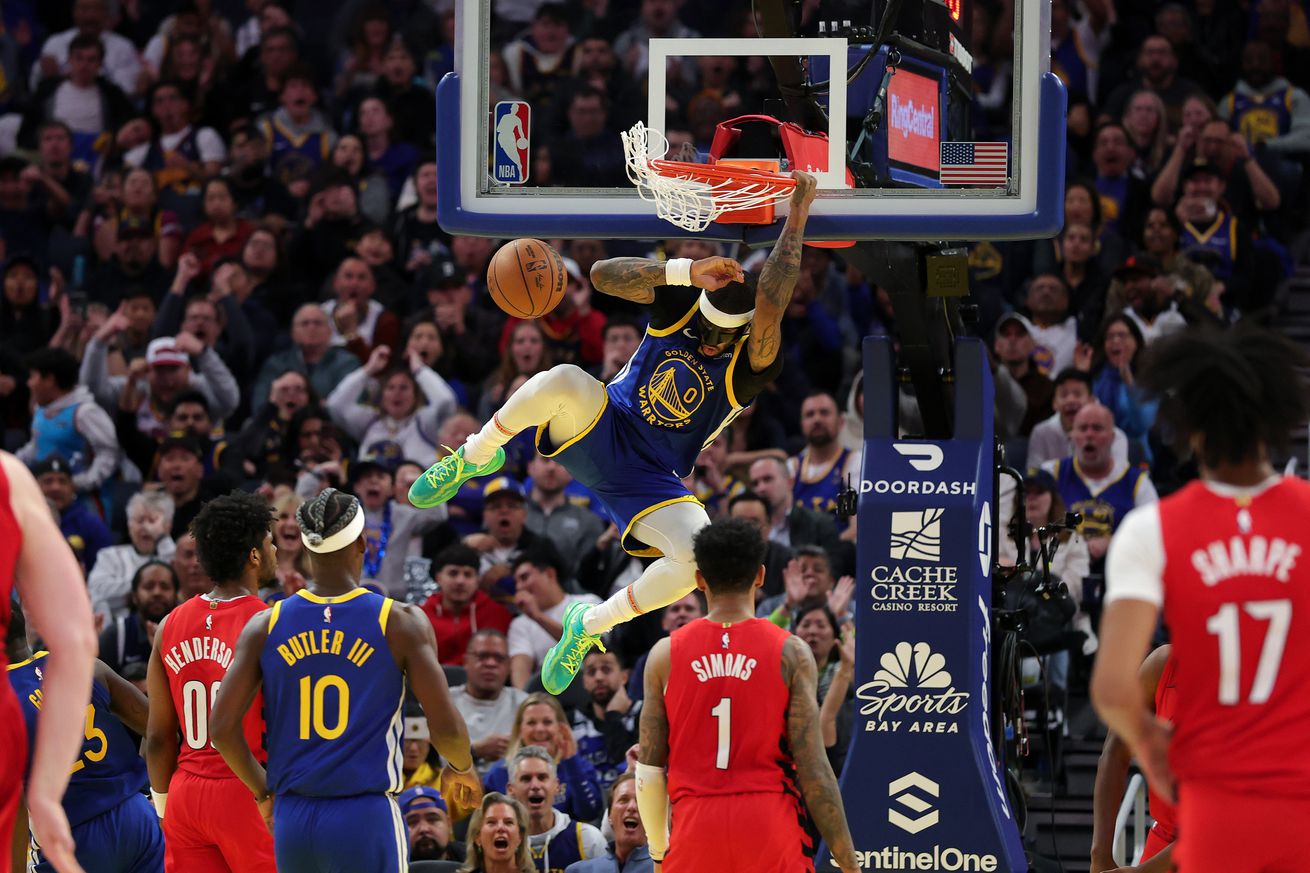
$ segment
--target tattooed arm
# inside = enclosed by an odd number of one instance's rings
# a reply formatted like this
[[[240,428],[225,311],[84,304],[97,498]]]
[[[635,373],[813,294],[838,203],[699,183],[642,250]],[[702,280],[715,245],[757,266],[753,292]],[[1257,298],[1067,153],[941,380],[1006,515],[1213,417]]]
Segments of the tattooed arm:
[[[631,257],[619,257],[596,262],[589,273],[595,290],[643,304],[652,302],[655,298],[654,287],[666,284],[666,261]],[[691,265],[691,281],[694,286],[711,291],[716,290],[733,281],[744,281],[744,273],[740,264],[731,258],[710,257],[697,260]]]
[[[670,643],[667,637],[656,643],[648,657],[644,675],[645,697],[640,718],[640,743],[637,767],[637,796],[639,813],[646,831],[651,855],[657,872],[668,848],[668,801],[666,771],[669,750],[668,743],[669,728],[664,698],[670,662]]]
[[[798,783],[804,800],[832,857],[843,873],[855,873],[858,866],[838,784],[830,764],[818,729],[817,674],[812,652],[797,636],[786,639],[783,650],[783,677],[789,688],[790,698],[787,715],[787,732],[796,767]]]
[[[799,275],[804,231],[809,212],[817,187],[816,178],[807,173],[797,171],[794,175],[797,183],[791,198],[790,212],[781,235],[760,274],[757,287],[755,312],[751,326],[747,349],[752,370],[757,373],[765,371],[774,361],[779,351],[781,336],[781,322],[789,304]]]

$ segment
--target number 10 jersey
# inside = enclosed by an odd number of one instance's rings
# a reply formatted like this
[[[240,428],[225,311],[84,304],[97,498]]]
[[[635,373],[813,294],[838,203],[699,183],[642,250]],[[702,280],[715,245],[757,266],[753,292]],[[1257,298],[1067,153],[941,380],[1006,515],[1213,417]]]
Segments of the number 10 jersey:
[[[405,677],[393,657],[384,635],[394,601],[361,587],[341,596],[323,597],[304,590],[274,605],[261,659],[269,757],[268,783],[272,792],[322,798],[398,792],[403,788],[402,711],[405,693]]]

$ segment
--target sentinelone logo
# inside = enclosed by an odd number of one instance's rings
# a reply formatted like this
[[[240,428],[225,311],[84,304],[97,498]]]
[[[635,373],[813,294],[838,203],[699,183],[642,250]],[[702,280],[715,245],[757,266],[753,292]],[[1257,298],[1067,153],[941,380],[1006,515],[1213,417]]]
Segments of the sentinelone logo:
[[[912,834],[916,834],[939,823],[939,814],[932,802],[926,801],[920,796],[908,789],[916,789],[936,799],[939,795],[939,784],[917,772],[912,772],[889,783],[888,794],[893,801],[888,810],[888,819],[890,823]],[[903,806],[916,814],[913,818],[897,809],[897,805]]]
[[[949,871],[955,873],[993,873],[998,870],[998,860],[995,854],[975,854],[950,846],[933,845],[929,851],[907,851],[895,846],[869,851],[855,850],[857,864],[862,869],[900,871]],[[838,867],[836,860],[830,860],[832,868]]]
[[[880,668],[871,680],[857,689],[857,697],[864,702],[859,714],[869,717],[864,730],[875,732],[899,732],[904,725],[906,733],[959,733],[957,716],[967,708],[971,694],[955,690],[943,655],[932,652],[927,642],[914,643],[901,642],[890,652],[884,654],[879,660]]]

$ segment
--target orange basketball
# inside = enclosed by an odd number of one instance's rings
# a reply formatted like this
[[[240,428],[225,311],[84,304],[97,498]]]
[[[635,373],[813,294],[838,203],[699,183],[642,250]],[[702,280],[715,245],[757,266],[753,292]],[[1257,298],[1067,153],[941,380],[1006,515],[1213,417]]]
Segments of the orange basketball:
[[[490,293],[497,306],[510,316],[525,319],[541,317],[554,309],[563,297],[567,281],[566,269],[562,258],[553,248],[538,240],[529,238],[513,240],[502,247],[495,253],[488,267],[487,282]]]

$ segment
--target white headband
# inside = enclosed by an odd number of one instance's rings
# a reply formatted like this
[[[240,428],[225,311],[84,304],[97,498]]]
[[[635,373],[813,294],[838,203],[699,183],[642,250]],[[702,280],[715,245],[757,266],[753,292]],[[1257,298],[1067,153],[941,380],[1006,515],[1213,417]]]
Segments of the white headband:
[[[725,329],[734,329],[750,323],[754,314],[754,309],[741,313],[726,313],[714,306],[710,299],[708,292],[702,291],[699,300],[698,305],[701,312],[707,320],[716,326]]]
[[[325,538],[316,533],[307,534],[302,530],[301,536],[302,542],[306,548],[313,552],[322,554],[334,552],[344,548],[357,540],[365,528],[365,520],[363,508],[356,503],[356,512],[354,516],[345,528],[330,536]]]

